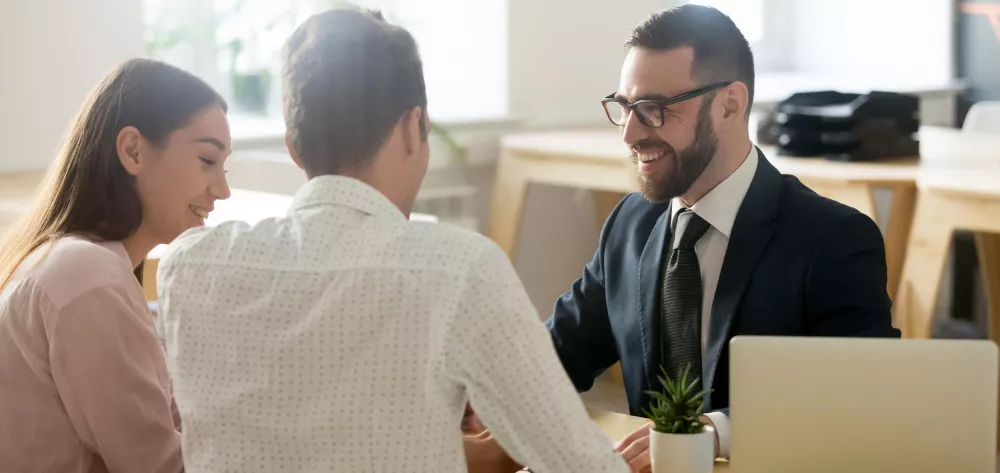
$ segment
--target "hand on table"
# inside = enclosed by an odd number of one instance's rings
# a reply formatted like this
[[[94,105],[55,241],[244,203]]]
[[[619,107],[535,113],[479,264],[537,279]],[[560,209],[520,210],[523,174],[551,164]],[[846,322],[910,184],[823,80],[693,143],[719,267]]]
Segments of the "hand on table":
[[[461,427],[462,432],[467,435],[472,434],[478,434],[487,430],[478,417],[470,404],[467,403],[463,417]]]
[[[619,453],[629,466],[633,473],[651,473],[651,460],[649,442],[649,431],[653,424],[649,422],[625,437],[615,446],[615,450]],[[715,456],[718,457],[719,451],[719,441],[717,433],[715,436]],[[711,426],[713,425],[708,417],[702,417],[701,421],[707,425]]]
[[[463,444],[469,473],[514,473],[522,468],[504,451],[487,430],[477,434],[463,434]]]
[[[522,468],[502,449],[476,415],[471,406],[467,404],[462,422],[463,446],[469,473],[514,473]]]
[[[649,449],[649,429],[653,426],[653,422],[649,422],[625,437],[615,446],[615,451],[619,453],[629,466],[633,473],[651,473],[651,461]]]

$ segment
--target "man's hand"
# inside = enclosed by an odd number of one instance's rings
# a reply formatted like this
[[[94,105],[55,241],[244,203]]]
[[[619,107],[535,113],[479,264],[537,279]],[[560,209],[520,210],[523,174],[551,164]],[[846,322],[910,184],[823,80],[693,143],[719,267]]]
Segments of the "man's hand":
[[[625,437],[616,445],[615,449],[628,464],[633,473],[651,473],[651,461],[649,447],[649,431],[653,424],[649,422]]]
[[[523,468],[511,459],[495,440],[488,431],[483,431],[476,435],[469,434],[463,435],[463,445],[465,453],[468,471],[472,473],[514,473]]]
[[[625,437],[616,445],[615,449],[628,464],[633,473],[651,473],[650,441],[649,436],[653,423],[649,422]],[[718,457],[720,448],[718,436],[716,432],[714,436],[715,457]],[[708,426],[712,428],[714,434],[714,426],[709,418],[703,416],[699,419]]]
[[[487,430],[478,417],[470,404],[467,403],[463,416],[461,428],[463,434],[470,435],[477,435]]]

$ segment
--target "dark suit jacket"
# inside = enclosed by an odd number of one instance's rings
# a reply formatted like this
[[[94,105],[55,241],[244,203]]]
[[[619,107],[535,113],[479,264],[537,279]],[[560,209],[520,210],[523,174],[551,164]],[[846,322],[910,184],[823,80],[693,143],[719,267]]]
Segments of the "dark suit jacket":
[[[891,326],[884,244],[878,226],[868,217],[854,209],[817,195],[793,177],[781,175],[758,150],[760,157],[754,178],[735,219],[712,307],[703,363],[704,387],[713,389],[705,409],[729,411],[729,340],[736,335],[899,337],[901,333]],[[659,372],[658,290],[665,245],[670,239],[670,204],[651,204],[638,194],[631,194],[621,201],[605,222],[595,256],[586,266],[582,277],[556,302],[553,314],[547,321],[558,355],[578,391],[591,389],[595,377],[620,360],[631,413],[639,416],[650,401],[644,391],[659,387],[655,377]]]

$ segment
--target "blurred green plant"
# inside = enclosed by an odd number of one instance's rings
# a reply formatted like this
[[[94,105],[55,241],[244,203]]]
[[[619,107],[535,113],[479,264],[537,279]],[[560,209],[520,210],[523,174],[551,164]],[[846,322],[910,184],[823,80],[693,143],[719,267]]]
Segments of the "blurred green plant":
[[[439,124],[432,121],[431,124],[430,133],[437,136],[446,146],[448,149],[451,159],[464,164],[467,160],[467,155],[465,147],[461,146],[455,138],[451,130]]]

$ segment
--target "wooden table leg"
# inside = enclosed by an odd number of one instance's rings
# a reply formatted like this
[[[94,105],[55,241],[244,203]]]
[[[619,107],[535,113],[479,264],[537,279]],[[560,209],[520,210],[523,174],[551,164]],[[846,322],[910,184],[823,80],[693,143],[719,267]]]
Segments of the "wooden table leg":
[[[528,181],[523,165],[516,155],[502,152],[498,163],[492,199],[488,234],[491,239],[513,260],[522,223],[524,204],[527,197],[527,189]]]
[[[978,255],[984,291],[986,295],[987,305],[987,319],[990,339],[1000,344],[1000,234],[977,232],[975,236],[976,251]],[[998,438],[998,451],[1000,451],[1000,438]],[[1000,408],[1000,399],[998,399],[998,408]],[[1000,428],[1000,421],[997,426]]]
[[[976,251],[978,255],[983,285],[987,303],[987,317],[991,339],[1000,343],[1000,234],[977,232],[975,236]]]
[[[921,192],[918,198],[910,236],[898,292],[894,302],[893,321],[895,326],[903,332],[903,336],[909,338],[929,338],[933,316],[954,227],[947,216],[948,208],[947,201],[941,196],[932,192]]]
[[[894,186],[889,217],[885,230],[885,243],[888,277],[888,284],[887,289],[889,294],[894,297],[898,292],[900,279],[906,255],[907,245],[911,231],[916,202],[916,187],[912,184]]]

